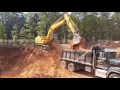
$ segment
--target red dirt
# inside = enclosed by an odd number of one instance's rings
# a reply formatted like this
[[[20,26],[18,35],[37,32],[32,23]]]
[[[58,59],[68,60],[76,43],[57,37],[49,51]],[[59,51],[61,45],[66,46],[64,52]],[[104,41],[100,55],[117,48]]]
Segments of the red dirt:
[[[93,75],[89,74],[86,76],[84,72],[80,72],[83,74],[78,74],[79,72],[77,73],[71,72],[67,70],[60,68],[59,63],[59,61],[60,51],[62,47],[59,44],[58,48],[55,48],[48,51],[39,49],[40,48],[34,47],[21,47],[15,48],[17,47],[11,48],[5,48],[1,47],[0,50],[0,77],[3,78],[72,78],[86,78],[93,77]]]
[[[95,78],[97,77],[93,77],[95,76],[91,74],[86,72],[81,71],[76,73],[60,68],[60,62],[59,58],[60,56],[60,52],[62,48],[68,48],[70,47],[66,44],[61,44],[63,45],[59,45],[54,48],[50,50],[42,50],[37,47],[31,47],[33,46],[25,47],[12,47],[10,48],[0,47],[0,77],[3,78]],[[107,45],[107,47],[118,50],[117,51],[117,57],[120,57],[120,43],[112,43],[110,44],[106,42],[102,42],[102,46]],[[90,47],[93,45],[97,45],[97,44],[101,45],[101,42],[96,42],[95,43],[91,43],[87,44],[89,45],[88,49],[86,48],[80,48],[80,50],[87,51],[89,50],[89,46]]]

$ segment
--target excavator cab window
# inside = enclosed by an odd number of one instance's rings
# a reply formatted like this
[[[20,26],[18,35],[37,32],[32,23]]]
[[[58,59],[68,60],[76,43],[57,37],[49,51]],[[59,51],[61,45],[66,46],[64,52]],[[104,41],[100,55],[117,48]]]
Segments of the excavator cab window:
[[[57,34],[53,34],[52,40],[58,40]]]

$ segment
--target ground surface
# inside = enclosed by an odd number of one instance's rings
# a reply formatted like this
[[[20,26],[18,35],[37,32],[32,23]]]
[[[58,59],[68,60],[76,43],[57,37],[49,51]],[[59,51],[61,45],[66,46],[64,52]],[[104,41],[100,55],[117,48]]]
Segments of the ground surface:
[[[59,61],[60,53],[60,52],[62,48],[66,48],[69,46],[66,44],[62,44],[64,45],[59,45],[52,49],[48,50],[43,50],[37,47],[30,46],[28,47],[11,47],[5,48],[7,47],[1,47],[0,50],[0,77],[3,78],[98,78],[91,74],[83,71],[75,72],[77,73],[71,72],[69,71],[61,68],[59,64],[60,64],[60,59]],[[116,49],[118,53],[117,57],[120,57],[119,53],[120,47],[119,49],[120,43],[120,42],[116,42],[112,43],[108,42],[99,42],[94,43],[89,43],[89,47],[96,44],[104,45],[110,48]]]

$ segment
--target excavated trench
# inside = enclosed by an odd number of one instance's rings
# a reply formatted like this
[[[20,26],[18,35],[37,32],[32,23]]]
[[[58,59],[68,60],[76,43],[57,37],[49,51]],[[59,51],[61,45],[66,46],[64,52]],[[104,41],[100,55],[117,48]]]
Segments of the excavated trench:
[[[87,73],[87,75],[85,72],[77,73],[71,72],[67,70],[61,68],[59,64],[60,62],[59,58],[61,49],[61,47],[59,44],[58,48],[54,48],[50,50],[43,50],[37,47],[30,46],[28,47],[0,47],[0,77],[3,78],[88,78],[95,77],[92,75]]]

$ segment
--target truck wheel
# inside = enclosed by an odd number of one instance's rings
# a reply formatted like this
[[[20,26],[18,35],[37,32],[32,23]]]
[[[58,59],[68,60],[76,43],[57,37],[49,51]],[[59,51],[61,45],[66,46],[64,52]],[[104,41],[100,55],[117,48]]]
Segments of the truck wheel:
[[[77,72],[78,71],[81,70],[80,65],[81,64],[75,64],[75,68]]]
[[[61,61],[61,63],[60,64],[63,69],[67,69],[68,63],[67,61]]]
[[[109,78],[120,78],[120,75],[118,74],[111,74],[110,73]]]
[[[76,70],[75,65],[74,63],[70,63],[68,66],[68,70],[72,71],[73,72],[77,71]]]

